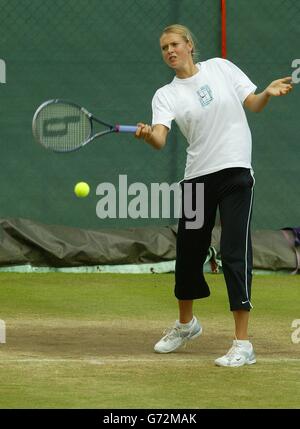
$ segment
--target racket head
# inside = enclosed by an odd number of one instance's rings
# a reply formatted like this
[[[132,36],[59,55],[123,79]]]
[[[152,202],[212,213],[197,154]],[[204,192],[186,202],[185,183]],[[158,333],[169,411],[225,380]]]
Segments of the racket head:
[[[35,140],[44,147],[55,152],[69,152],[77,150],[88,142],[92,135],[92,125],[91,114],[79,105],[65,100],[57,99],[47,101],[40,105],[33,116],[32,129]]]

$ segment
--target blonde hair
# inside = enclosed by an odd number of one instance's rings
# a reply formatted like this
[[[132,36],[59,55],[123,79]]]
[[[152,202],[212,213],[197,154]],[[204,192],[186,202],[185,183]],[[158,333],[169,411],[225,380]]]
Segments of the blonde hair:
[[[196,50],[196,41],[195,37],[191,31],[185,26],[180,24],[173,24],[164,28],[162,32],[161,36],[166,33],[174,33],[180,35],[186,42],[190,42],[192,45],[192,49],[191,53],[194,61],[195,60],[196,60],[198,56],[198,52]]]

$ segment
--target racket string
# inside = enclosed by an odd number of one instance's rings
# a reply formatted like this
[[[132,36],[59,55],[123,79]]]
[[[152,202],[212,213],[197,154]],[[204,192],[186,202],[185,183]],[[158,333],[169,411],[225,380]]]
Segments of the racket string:
[[[51,150],[65,152],[75,150],[82,146],[88,139],[92,132],[92,126],[91,121],[84,111],[78,106],[62,102],[58,102],[52,101],[41,108],[35,120],[35,128],[38,139],[42,145]]]

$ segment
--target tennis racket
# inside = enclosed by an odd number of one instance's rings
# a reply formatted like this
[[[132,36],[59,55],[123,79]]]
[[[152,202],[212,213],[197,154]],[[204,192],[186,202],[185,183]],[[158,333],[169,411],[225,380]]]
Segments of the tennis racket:
[[[138,126],[126,125],[111,125],[99,119],[94,116],[84,108],[74,103],[59,99],[55,99],[47,101],[40,105],[33,116],[32,129],[35,140],[47,149],[57,152],[69,152],[77,150],[99,137],[112,133],[135,133]],[[100,124],[104,130],[98,132],[94,132],[94,123]]]

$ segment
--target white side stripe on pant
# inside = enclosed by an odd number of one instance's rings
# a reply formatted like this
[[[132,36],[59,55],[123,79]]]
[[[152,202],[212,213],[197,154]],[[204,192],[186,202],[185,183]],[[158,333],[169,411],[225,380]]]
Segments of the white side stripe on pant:
[[[247,274],[248,268],[248,242],[249,234],[250,220],[252,207],[253,199],[253,189],[255,184],[255,180],[253,171],[251,168],[251,175],[253,179],[253,183],[251,191],[251,195],[249,211],[248,216],[246,234],[245,256],[245,281],[246,293],[247,301],[242,301],[242,304],[246,304],[244,303],[249,302],[251,308],[253,308],[253,306],[250,301],[249,299],[248,288],[248,278]]]

